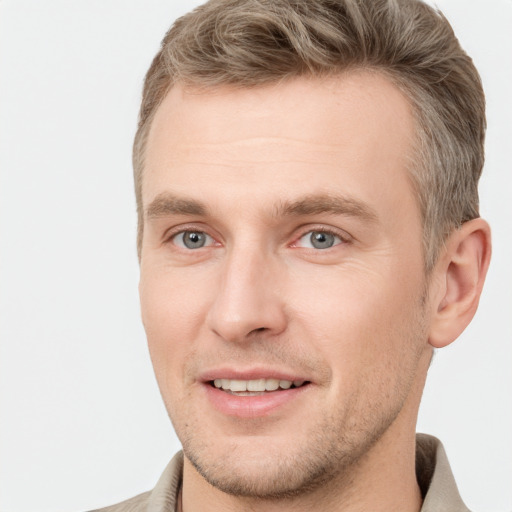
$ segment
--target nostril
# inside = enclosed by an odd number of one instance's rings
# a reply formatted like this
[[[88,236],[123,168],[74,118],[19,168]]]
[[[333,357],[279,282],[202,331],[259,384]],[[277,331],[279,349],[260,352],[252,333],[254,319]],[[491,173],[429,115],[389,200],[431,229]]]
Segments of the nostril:
[[[268,333],[266,332],[270,330],[269,329],[265,327],[262,327],[253,329],[248,333],[247,338],[247,339],[251,339],[255,338],[256,340],[261,334]]]
[[[267,328],[263,327],[262,327],[254,329],[250,332],[253,333],[258,333],[263,332],[267,330]]]

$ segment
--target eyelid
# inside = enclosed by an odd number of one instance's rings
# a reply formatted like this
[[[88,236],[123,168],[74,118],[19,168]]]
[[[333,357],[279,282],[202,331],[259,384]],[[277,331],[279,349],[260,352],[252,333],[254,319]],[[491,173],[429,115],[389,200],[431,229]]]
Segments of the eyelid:
[[[171,240],[173,244],[183,250],[187,251],[191,250],[195,251],[213,246],[215,245],[215,240],[211,236],[206,233],[195,230],[196,231],[185,231],[179,232],[172,237]],[[187,247],[185,240],[188,233],[201,234],[204,238],[204,244],[198,247]]]
[[[322,225],[309,225],[301,227],[297,236],[294,236],[293,241],[291,245],[293,247],[300,247],[296,244],[298,244],[299,240],[309,233],[316,232],[320,232],[329,234],[338,237],[341,241],[341,243],[346,244],[353,242],[354,238],[345,231],[328,226]]]
[[[306,224],[296,229],[297,234],[293,235],[293,240],[290,246],[293,247],[298,247],[297,243],[304,236],[311,232],[320,232],[327,233],[340,238],[341,242],[345,244],[351,243],[355,241],[354,237],[345,231],[331,226]],[[219,236],[212,234],[210,229],[200,223],[191,223],[189,224],[184,224],[172,227],[166,230],[162,236],[162,243],[166,244],[171,242],[174,237],[181,233],[195,231],[203,233],[212,238],[215,243],[214,245],[223,245],[219,240]]]
[[[220,245],[218,237],[211,233],[211,231],[205,226],[198,223],[192,223],[190,224],[180,225],[172,227],[166,230],[162,236],[162,243],[164,244],[171,243],[174,237],[182,233],[189,232],[194,232],[203,233],[212,239],[216,244]]]

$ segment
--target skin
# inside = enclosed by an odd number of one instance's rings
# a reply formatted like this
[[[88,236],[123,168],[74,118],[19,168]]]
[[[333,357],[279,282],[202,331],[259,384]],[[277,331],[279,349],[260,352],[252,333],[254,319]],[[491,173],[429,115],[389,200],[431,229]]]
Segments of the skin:
[[[143,184],[143,202],[146,212],[141,258],[140,294],[142,315],[154,368],[163,399],[185,453],[183,504],[184,512],[226,510],[420,510],[421,498],[414,474],[415,421],[433,346],[444,346],[458,335],[474,314],[490,253],[488,228],[479,218],[451,237],[430,280],[424,274],[420,213],[406,169],[414,144],[414,122],[409,102],[390,82],[377,73],[355,72],[324,80],[302,78],[272,86],[249,89],[222,87],[205,93],[174,86],[157,111],[149,136]],[[254,372],[291,374],[309,383],[293,398],[263,414],[236,416],[218,410],[209,398],[205,376],[215,372]],[[184,231],[206,234],[206,245],[191,250],[182,244]],[[332,246],[321,250],[311,245],[311,231],[333,233]]]

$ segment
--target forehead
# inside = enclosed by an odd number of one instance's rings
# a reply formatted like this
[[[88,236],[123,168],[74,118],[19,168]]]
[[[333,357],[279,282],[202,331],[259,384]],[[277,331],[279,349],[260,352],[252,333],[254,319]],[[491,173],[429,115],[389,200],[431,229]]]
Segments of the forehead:
[[[412,151],[415,129],[411,106],[405,97],[387,78],[376,72],[355,71],[331,78],[300,78],[274,85],[244,89],[225,86],[207,90],[186,89],[179,84],[172,88],[156,112],[148,138],[143,185],[143,201],[145,205],[164,190],[171,188],[175,193],[190,192],[192,185],[197,194],[206,194],[213,181],[226,193],[240,194],[240,182],[256,194],[259,189],[265,197],[292,196],[295,189],[317,187],[313,192],[331,193],[339,185],[343,194],[349,192],[358,195],[370,180],[374,189],[363,193],[381,195],[397,178],[409,182],[406,171]]]

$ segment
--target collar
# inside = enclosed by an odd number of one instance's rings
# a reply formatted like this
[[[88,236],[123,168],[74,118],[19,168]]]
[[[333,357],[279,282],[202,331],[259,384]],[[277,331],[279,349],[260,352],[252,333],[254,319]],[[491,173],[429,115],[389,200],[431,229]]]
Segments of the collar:
[[[432,436],[424,434],[417,434],[416,439],[416,473],[418,482],[424,499],[422,507],[420,512],[437,512],[441,511],[460,512],[470,512],[463,502],[461,498],[442,443],[436,438]]]

